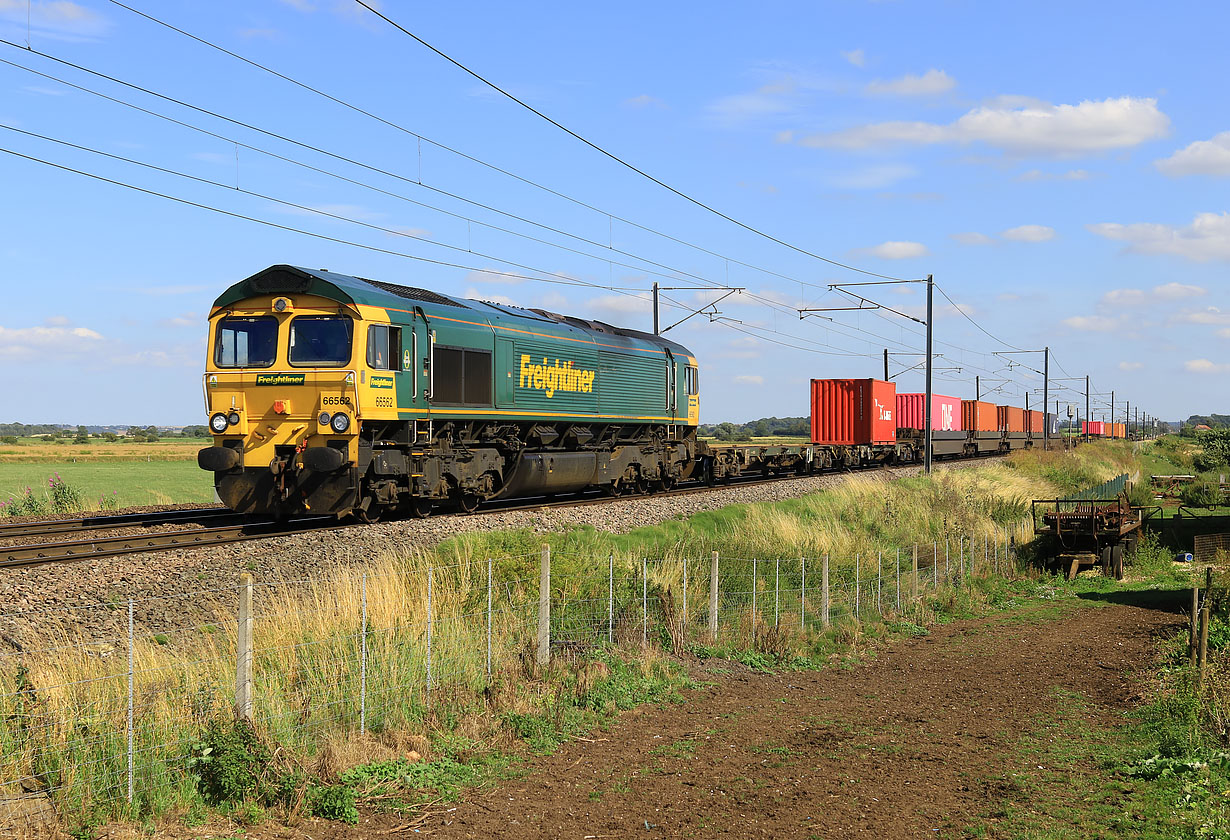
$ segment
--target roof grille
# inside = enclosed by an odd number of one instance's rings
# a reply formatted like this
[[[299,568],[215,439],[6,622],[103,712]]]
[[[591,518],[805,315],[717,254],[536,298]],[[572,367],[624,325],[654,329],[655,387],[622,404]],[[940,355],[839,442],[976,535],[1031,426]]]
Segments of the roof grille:
[[[428,290],[371,280],[364,278],[357,278],[372,286],[402,298],[442,305],[454,306],[460,308],[470,308],[447,297]]]

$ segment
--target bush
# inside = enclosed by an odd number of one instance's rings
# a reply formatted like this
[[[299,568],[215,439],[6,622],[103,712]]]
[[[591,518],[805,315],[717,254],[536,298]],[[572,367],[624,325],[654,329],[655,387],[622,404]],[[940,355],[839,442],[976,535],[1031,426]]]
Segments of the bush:
[[[19,443],[18,437],[14,435],[5,435],[0,437],[0,443],[11,445],[15,445]]]
[[[69,513],[81,511],[84,506],[84,498],[81,491],[66,482],[56,473],[53,477],[48,479],[48,488],[47,495],[51,508],[57,513]]]
[[[1203,507],[1207,508],[1215,506],[1221,503],[1222,496],[1219,486],[1208,480],[1201,479],[1183,487],[1180,495],[1180,499],[1184,505],[1192,507]]]
[[[247,800],[266,802],[275,797],[276,790],[266,779],[265,772],[271,758],[270,750],[257,736],[251,724],[243,721],[215,722],[208,725],[200,741],[191,745],[186,764],[203,798],[212,804],[238,803]]]
[[[353,825],[357,824],[359,815],[356,804],[355,790],[347,785],[333,785],[331,786],[313,786],[308,789],[307,798],[308,811],[312,815]]]
[[[45,498],[35,494],[32,488],[26,486],[24,495],[12,496],[8,502],[0,502],[0,509],[6,516],[38,516],[48,514],[49,507]]]

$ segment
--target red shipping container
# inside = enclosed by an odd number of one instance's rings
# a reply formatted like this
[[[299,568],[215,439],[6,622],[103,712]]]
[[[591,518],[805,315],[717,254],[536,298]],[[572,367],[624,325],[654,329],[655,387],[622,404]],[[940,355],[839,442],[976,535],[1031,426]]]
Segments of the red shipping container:
[[[932,431],[961,431],[961,401],[957,398],[940,395],[932,393]],[[924,419],[925,393],[910,393],[896,395],[897,423],[898,428],[924,429]]]
[[[995,432],[999,430],[997,407],[993,404],[986,402],[967,400],[962,400],[962,428],[967,431]]]
[[[1024,412],[1021,408],[1010,406],[997,406],[998,427],[1000,431],[1018,433],[1022,433],[1026,431]]]
[[[1026,412],[1027,429],[1033,434],[1041,435],[1044,431],[1045,423],[1045,416],[1044,412],[1031,410]]]
[[[811,420],[812,442],[820,444],[858,445],[879,444],[894,444],[896,440],[896,392],[894,383],[871,379],[812,379],[811,384]]]
[[[1087,435],[1102,436],[1105,434],[1105,421],[1082,421],[1082,432]]]

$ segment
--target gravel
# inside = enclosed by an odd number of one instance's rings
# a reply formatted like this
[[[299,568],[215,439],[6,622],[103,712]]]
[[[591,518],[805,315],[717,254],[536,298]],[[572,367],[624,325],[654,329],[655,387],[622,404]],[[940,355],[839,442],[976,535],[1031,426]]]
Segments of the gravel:
[[[841,484],[847,476],[831,474],[787,479],[769,483],[712,488],[704,492],[672,496],[627,497],[601,504],[439,516],[350,527],[199,549],[171,550],[67,564],[0,570],[0,652],[45,648],[58,631],[75,636],[82,632],[106,645],[126,637],[127,599],[134,599],[134,618],[147,635],[161,628],[182,626],[189,615],[208,622],[214,603],[232,602],[239,574],[249,571],[258,583],[291,582],[344,566],[360,565],[377,557],[430,547],[459,533],[524,529],[546,533],[584,524],[613,534],[725,506],[799,497]],[[919,466],[858,473],[894,479],[919,473]],[[942,465],[945,469],[972,466],[978,461]]]

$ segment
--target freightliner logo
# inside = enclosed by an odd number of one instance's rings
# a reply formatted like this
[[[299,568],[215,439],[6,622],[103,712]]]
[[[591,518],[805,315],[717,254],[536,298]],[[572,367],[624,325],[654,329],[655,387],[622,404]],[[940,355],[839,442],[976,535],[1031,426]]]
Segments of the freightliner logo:
[[[299,374],[257,374],[255,384],[258,386],[278,386],[301,385],[305,384],[306,375],[301,373]]]
[[[532,363],[530,355],[522,354],[520,360],[519,387],[544,391],[547,398],[552,398],[556,392],[592,393],[596,371],[577,368],[572,361],[562,362],[556,358],[553,364],[548,364],[548,359],[544,356],[541,364]]]

